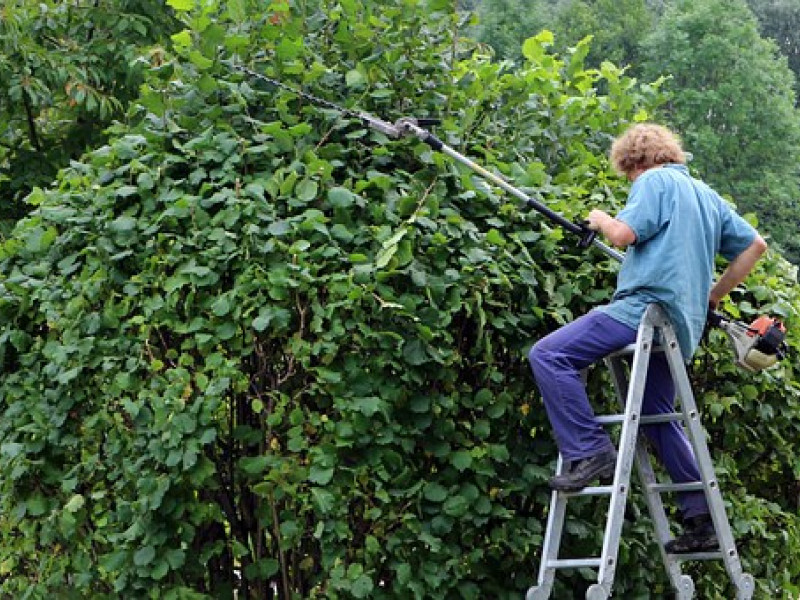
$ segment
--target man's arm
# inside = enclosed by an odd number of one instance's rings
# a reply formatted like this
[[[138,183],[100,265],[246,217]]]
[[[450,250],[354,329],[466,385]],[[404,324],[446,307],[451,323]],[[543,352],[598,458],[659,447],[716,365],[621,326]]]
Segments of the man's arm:
[[[590,229],[601,232],[612,244],[618,247],[625,247],[636,242],[636,233],[624,222],[614,218],[604,211],[597,209],[593,209],[589,214],[586,220],[587,225]]]
[[[716,308],[721,299],[725,296],[745,279],[761,256],[767,250],[767,245],[764,239],[758,234],[754,241],[730,263],[720,278],[712,288],[709,297],[709,303],[712,308]]]

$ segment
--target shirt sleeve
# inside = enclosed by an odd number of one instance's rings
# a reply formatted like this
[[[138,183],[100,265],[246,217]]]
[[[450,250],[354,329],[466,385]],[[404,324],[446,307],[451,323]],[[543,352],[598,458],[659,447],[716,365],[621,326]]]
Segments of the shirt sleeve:
[[[632,229],[636,236],[635,244],[639,244],[653,237],[669,223],[670,208],[666,206],[668,196],[665,192],[663,182],[657,173],[644,173],[633,183],[626,205],[616,218],[625,223]]]
[[[755,229],[728,205],[724,201],[719,200],[722,207],[721,232],[719,254],[729,261],[734,259],[752,244],[758,234]]]

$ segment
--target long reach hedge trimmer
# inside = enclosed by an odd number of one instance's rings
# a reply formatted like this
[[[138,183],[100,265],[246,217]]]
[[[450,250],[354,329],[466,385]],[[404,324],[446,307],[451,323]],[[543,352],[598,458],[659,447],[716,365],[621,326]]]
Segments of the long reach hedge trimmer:
[[[443,142],[424,127],[438,123],[437,119],[420,119],[404,117],[392,123],[363,112],[357,112],[289,86],[277,80],[240,65],[229,63],[234,69],[293,93],[313,103],[333,110],[343,115],[360,120],[365,125],[391,138],[415,136],[434,150],[443,153],[477,173],[480,177],[493,183],[567,231],[578,236],[578,246],[583,249],[594,246],[611,258],[622,262],[624,254],[606,245],[596,237],[597,232],[589,228],[582,222],[572,222],[514,186],[501,177],[485,169]],[[754,372],[770,367],[786,355],[785,326],[779,321],[770,317],[762,316],[749,325],[732,320],[714,311],[708,311],[708,324],[723,330],[732,343],[736,356],[736,364],[743,369]]]

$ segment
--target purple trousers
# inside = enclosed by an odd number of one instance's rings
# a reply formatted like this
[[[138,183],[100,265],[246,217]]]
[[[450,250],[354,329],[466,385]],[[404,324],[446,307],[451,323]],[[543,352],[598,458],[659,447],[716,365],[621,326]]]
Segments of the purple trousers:
[[[579,372],[610,353],[636,341],[637,331],[598,311],[592,311],[544,337],[530,349],[529,358],[534,377],[541,393],[559,450],[565,462],[578,460],[615,448],[603,426],[597,422]],[[640,426],[640,430],[646,435],[673,482],[679,483],[699,481],[702,477],[686,433],[679,422]],[[651,357],[644,390],[642,415],[674,412],[675,388],[664,353],[653,353]],[[678,502],[685,518],[709,512],[703,492],[678,493]]]

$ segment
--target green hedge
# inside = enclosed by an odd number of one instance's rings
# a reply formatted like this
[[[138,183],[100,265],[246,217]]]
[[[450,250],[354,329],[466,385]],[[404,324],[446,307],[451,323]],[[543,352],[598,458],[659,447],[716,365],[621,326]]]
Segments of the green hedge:
[[[617,266],[598,253],[579,251],[569,236],[415,139],[392,140],[291,93],[242,76],[222,61],[232,58],[330,100],[389,119],[407,116],[442,116],[439,136],[574,220],[596,205],[619,208],[627,190],[605,161],[610,139],[633,120],[645,118],[658,99],[655,88],[632,81],[612,65],[585,71],[586,42],[560,58],[549,53],[546,32],[525,42],[523,68],[493,63],[476,44],[459,36],[461,24],[442,2],[399,2],[377,11],[349,1],[294,9],[279,1],[250,16],[246,1],[221,3],[169,0],[183,15],[187,30],[173,36],[178,53],[153,68],[126,122],[112,130],[111,142],[63,170],[54,186],[28,197],[35,208],[4,241],[0,253],[0,361],[0,594],[32,598],[231,598],[236,588],[239,598],[518,598],[536,580],[555,446],[524,357],[532,341],[610,296]],[[697,358],[694,372],[743,560],[764,594],[796,594],[800,568],[798,387],[794,379],[797,344],[780,368],[751,377],[736,371],[728,344],[715,336]],[[668,586],[646,518],[627,525],[615,593],[626,598],[664,597]],[[727,309],[749,319],[759,310],[778,312],[795,328],[800,297],[786,261],[771,255]],[[587,504],[571,518],[565,552],[584,553],[600,545],[602,508]],[[701,598],[727,597],[723,578],[713,565],[697,572]],[[586,587],[593,574],[581,571],[559,577],[557,595]],[[590,382],[596,395],[608,394],[607,380],[598,373]]]

